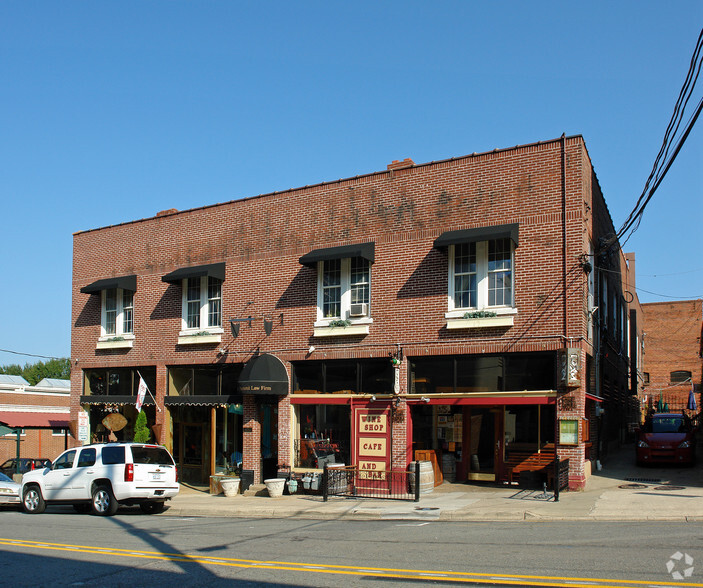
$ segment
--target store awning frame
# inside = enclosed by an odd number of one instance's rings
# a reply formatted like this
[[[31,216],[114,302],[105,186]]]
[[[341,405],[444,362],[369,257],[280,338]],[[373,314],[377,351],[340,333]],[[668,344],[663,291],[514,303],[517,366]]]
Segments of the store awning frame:
[[[183,279],[202,277],[204,276],[216,278],[222,281],[225,281],[225,262],[220,263],[183,267],[173,271],[161,277],[163,282],[180,285]]]
[[[136,292],[137,288],[137,275],[129,275],[98,280],[80,289],[80,293],[97,294],[104,290],[116,288],[133,292]]]
[[[238,383],[238,389],[241,394],[286,396],[289,392],[290,385],[286,367],[278,357],[270,354],[263,354],[251,358],[245,365],[240,375]]]
[[[519,224],[514,223],[476,228],[447,231],[441,234],[433,243],[433,247],[437,249],[445,248],[451,245],[507,238],[512,240],[516,249],[519,244]]]
[[[19,429],[46,428],[68,428],[70,423],[70,415],[66,413],[25,412],[3,412],[0,416],[0,422],[11,428]]]
[[[360,257],[369,261],[372,265],[375,260],[375,241],[335,247],[315,249],[299,258],[299,264],[314,268],[319,261],[326,261],[336,259]]]

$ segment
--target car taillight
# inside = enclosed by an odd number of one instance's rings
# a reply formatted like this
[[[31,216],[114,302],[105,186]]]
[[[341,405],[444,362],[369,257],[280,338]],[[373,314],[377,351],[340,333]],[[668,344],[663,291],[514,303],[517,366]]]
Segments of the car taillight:
[[[178,470],[176,466],[175,469],[175,481],[178,482]]]
[[[124,481],[127,482],[133,482],[134,480],[134,468],[132,463],[127,463],[129,464],[125,464]]]
[[[35,465],[33,461],[31,463],[31,470],[34,470],[35,469]]]

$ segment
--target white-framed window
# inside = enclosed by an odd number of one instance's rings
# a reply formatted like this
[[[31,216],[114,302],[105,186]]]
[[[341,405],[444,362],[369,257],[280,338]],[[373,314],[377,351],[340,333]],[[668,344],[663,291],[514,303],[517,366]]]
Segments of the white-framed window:
[[[318,261],[318,312],[316,326],[326,326],[336,320],[348,320],[352,322],[370,322],[371,265],[368,259],[361,257],[346,258]]]
[[[508,238],[454,244],[449,246],[449,267],[448,316],[460,316],[466,312],[488,310],[501,314],[514,311],[514,258],[512,241]]]
[[[134,321],[134,292],[125,289],[117,288],[110,288],[101,291],[102,301],[101,333],[102,337],[111,337],[127,335],[133,335]]]
[[[184,278],[182,287],[183,301],[182,332],[212,331],[222,329],[222,280],[211,276],[203,276],[201,277]]]

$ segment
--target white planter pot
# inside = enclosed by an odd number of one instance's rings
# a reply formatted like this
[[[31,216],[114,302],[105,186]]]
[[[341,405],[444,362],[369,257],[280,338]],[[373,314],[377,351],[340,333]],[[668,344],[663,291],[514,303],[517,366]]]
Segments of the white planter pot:
[[[230,497],[237,496],[239,493],[240,482],[240,478],[228,478],[224,477],[220,479],[220,484],[223,490],[225,496]]]
[[[284,478],[274,478],[272,479],[263,480],[266,486],[270,497],[274,498],[282,496],[284,488],[285,480]]]

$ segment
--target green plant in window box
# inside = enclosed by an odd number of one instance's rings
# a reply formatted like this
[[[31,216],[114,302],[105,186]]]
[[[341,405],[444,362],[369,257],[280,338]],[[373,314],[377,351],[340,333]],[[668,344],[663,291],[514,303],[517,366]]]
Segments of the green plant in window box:
[[[329,326],[332,327],[343,327],[341,328],[347,327],[351,325],[351,321],[347,319],[339,319],[331,321],[330,320]]]
[[[122,336],[116,336],[112,337],[108,337],[107,341],[112,342],[124,341],[126,339]]]
[[[200,331],[195,333],[194,332],[193,336],[207,336],[212,334],[208,331]]]
[[[497,313],[490,311],[476,311],[472,312],[468,312],[464,313],[463,317],[464,319],[485,318],[492,318],[497,316]]]

